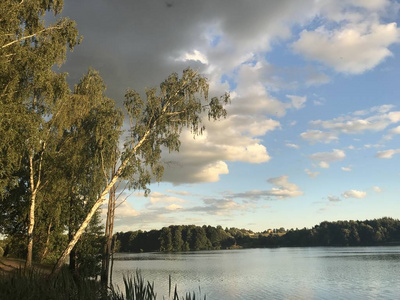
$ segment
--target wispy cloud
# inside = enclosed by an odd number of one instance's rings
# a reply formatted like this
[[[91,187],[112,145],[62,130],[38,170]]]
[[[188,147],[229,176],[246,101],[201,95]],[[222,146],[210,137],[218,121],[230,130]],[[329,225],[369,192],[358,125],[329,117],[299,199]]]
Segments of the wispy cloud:
[[[290,143],[286,143],[286,146],[290,148],[297,149],[301,148],[300,147],[299,145]]]
[[[400,152],[400,148],[398,149],[393,149],[382,151],[377,152],[376,156],[377,158],[386,159],[390,159],[394,156],[392,155],[399,154]]]
[[[311,160],[319,162],[319,166],[322,168],[329,168],[330,164],[330,163],[343,160],[346,156],[345,152],[343,150],[335,149],[331,152],[321,152],[315,153],[309,156]]]
[[[394,107],[390,105],[384,105],[380,107],[374,107],[377,109],[372,109],[364,111],[366,113],[376,113],[371,116],[363,118],[360,118],[361,114],[360,112],[353,113],[330,120],[323,121],[321,120],[315,120],[310,122],[311,125],[315,127],[320,127],[326,130],[331,130],[330,133],[355,134],[359,134],[368,131],[377,132],[386,129],[389,125],[394,124],[400,122],[400,111],[395,111],[387,112],[388,108]]]
[[[341,200],[339,197],[335,196],[329,196],[327,197],[328,201],[333,202],[340,202]]]
[[[268,179],[268,182],[273,185],[278,186],[272,188],[269,190],[255,190],[249,191],[242,193],[236,193],[229,196],[235,198],[239,198],[253,200],[266,200],[283,199],[297,197],[303,195],[303,193],[297,185],[289,182],[288,181],[289,176],[284,175],[282,176]]]
[[[342,197],[347,199],[348,198],[355,198],[359,199],[364,198],[367,196],[367,193],[363,191],[355,190],[349,190],[342,193]]]
[[[382,188],[378,186],[374,186],[373,185],[372,190],[377,193],[381,193],[382,192]]]
[[[312,178],[313,178],[317,177],[320,173],[321,172],[315,171],[314,172],[308,169],[306,169],[304,170],[307,175]]]
[[[308,131],[301,133],[300,136],[305,140],[306,140],[312,144],[319,142],[322,143],[330,143],[338,140],[338,133],[334,132],[324,132],[320,130],[308,130]]]

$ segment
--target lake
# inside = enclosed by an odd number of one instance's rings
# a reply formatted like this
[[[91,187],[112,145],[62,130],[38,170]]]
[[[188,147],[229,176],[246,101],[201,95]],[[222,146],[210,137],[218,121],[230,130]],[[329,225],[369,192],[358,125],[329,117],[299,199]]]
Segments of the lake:
[[[194,291],[198,294],[200,286],[202,295],[206,295],[208,299],[334,299],[400,299],[400,247],[395,247],[324,247],[228,250],[188,252],[178,253],[147,253],[133,254],[121,253],[115,254],[113,277],[113,283],[123,287],[122,274],[134,274],[136,269],[140,269],[145,279],[155,283],[158,299],[168,298],[168,279],[171,274],[173,284],[178,283],[178,294],[183,296],[185,292]]]

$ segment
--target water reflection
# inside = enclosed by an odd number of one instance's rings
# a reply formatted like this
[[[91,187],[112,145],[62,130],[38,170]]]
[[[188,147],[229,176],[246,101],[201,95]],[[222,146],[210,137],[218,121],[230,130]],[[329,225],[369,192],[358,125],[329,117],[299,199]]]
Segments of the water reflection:
[[[140,269],[147,280],[155,282],[158,297],[167,296],[168,290],[168,276],[171,275],[179,291],[198,291],[200,286],[203,293],[207,294],[207,299],[333,299],[396,299],[400,293],[400,280],[398,274],[400,263],[400,247],[370,247],[366,248],[295,248],[261,249],[172,253],[117,254],[114,266],[114,282],[122,282],[122,274],[133,274],[136,269]]]

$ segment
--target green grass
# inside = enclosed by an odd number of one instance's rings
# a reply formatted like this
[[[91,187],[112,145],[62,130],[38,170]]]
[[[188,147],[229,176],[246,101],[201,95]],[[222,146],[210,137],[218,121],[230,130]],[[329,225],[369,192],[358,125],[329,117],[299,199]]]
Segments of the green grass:
[[[154,283],[146,282],[138,270],[134,276],[124,276],[124,291],[120,291],[118,287],[112,286],[106,290],[103,289],[98,281],[83,279],[77,279],[72,276],[68,269],[64,269],[55,279],[48,279],[46,274],[37,269],[26,271],[22,268],[10,273],[0,275],[0,299],[14,300],[34,300],[38,299],[49,300],[144,300],[154,300],[158,299],[154,289]],[[173,295],[171,292],[171,276],[169,283],[169,295],[168,300],[201,300],[201,294],[198,298],[195,293],[187,293],[181,297],[178,294],[176,285]]]

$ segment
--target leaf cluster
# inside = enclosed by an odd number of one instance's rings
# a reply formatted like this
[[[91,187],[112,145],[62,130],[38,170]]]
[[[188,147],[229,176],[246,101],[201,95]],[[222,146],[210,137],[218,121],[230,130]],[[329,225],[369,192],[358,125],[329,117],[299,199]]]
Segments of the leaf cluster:
[[[130,125],[130,134],[126,141],[122,160],[131,160],[122,175],[132,182],[134,187],[146,187],[153,175],[158,182],[161,178],[164,170],[161,160],[161,154],[163,149],[170,151],[180,151],[180,135],[183,129],[187,128],[195,135],[201,134],[205,128],[202,118],[203,114],[208,113],[208,118],[216,120],[227,115],[224,106],[229,100],[229,95],[227,94],[220,98],[213,98],[208,101],[208,84],[207,79],[189,68],[184,70],[180,78],[177,73],[171,74],[160,86],[159,90],[155,88],[146,90],[146,101],[141,96],[136,90],[128,90],[125,96],[125,107],[129,117]]]

